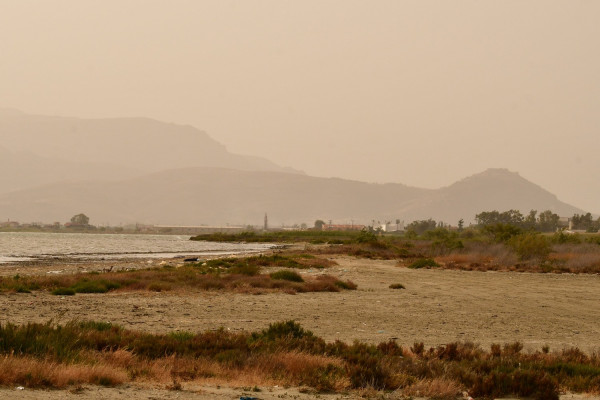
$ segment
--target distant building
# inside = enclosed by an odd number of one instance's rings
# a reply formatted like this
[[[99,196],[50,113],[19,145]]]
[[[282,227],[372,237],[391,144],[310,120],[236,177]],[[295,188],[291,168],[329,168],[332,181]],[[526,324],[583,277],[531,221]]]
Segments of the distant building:
[[[322,229],[324,231],[359,231],[367,227],[365,225],[349,224],[323,224]]]
[[[390,223],[390,222],[383,224],[381,224],[381,228],[383,232],[400,232],[404,231],[404,225],[403,220],[402,222],[394,223]]]
[[[16,221],[9,221],[11,220],[3,222],[0,223],[0,227],[7,228],[15,228],[20,226],[20,223]]]
[[[183,234],[192,234],[215,233],[219,232],[224,233],[239,233],[245,231],[247,227],[237,226],[228,226],[224,227],[218,226],[186,226],[164,225],[154,225],[154,229],[158,230],[162,232],[175,232]]]

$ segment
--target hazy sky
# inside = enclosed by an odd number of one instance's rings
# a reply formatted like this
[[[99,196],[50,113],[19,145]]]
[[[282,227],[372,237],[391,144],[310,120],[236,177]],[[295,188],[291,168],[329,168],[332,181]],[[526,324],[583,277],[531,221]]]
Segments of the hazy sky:
[[[593,212],[600,211],[600,0],[406,1],[307,1],[97,0],[0,0],[0,107],[13,107],[30,113],[88,117],[143,116],[199,127],[234,152],[262,156],[319,176],[333,176],[379,182],[398,182],[424,187],[439,187],[490,167],[506,167],[552,191],[563,200]]]

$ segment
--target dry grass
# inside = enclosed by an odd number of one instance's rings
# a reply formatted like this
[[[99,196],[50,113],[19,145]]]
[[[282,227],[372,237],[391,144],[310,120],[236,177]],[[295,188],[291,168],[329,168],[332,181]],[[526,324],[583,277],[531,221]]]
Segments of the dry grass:
[[[91,384],[107,386],[114,386],[129,381],[127,370],[120,368],[115,368],[109,364],[86,365],[82,364],[69,364],[36,359],[34,358],[9,355],[0,358],[0,385],[6,386],[13,385],[23,385],[34,388],[50,387],[61,388],[79,384]]]
[[[409,396],[417,396],[435,399],[455,399],[463,392],[464,388],[458,382],[442,378],[436,378],[432,379],[422,379],[401,390],[402,395]]]
[[[6,355],[0,359],[0,386],[22,385],[32,388],[50,388],[62,389],[76,385],[87,384],[109,386],[116,386],[129,382],[147,382],[168,384],[174,381],[201,381],[205,383],[237,385],[272,385],[311,386],[318,390],[341,391],[351,388],[349,378],[341,375],[324,386],[314,374],[328,369],[341,370],[345,364],[338,358],[311,354],[294,351],[260,355],[244,365],[234,365],[203,357],[196,358],[171,356],[150,360],[137,356],[126,350],[119,349],[111,352],[88,353],[86,359],[89,364],[60,362],[41,360],[27,356]]]
[[[477,271],[508,271],[554,273],[600,273],[600,246],[588,243],[574,244],[557,244],[552,247],[552,251],[546,260],[541,260],[520,261],[514,252],[507,246],[503,244],[492,244],[480,242],[466,243],[465,249],[453,252],[449,254],[435,257],[436,261],[444,268]]]
[[[493,345],[489,353],[472,343],[453,343],[428,349],[419,342],[410,349],[404,349],[392,341],[371,345],[356,342],[351,345],[339,342],[327,343],[292,321],[269,325],[268,329],[253,333],[233,333],[225,331],[209,331],[195,335],[181,332],[164,335],[155,335],[126,330],[106,323],[73,322],[61,327],[50,324],[9,325],[0,326],[0,385],[59,388],[84,384],[113,386],[130,382],[153,382],[177,389],[183,382],[199,382],[211,384],[301,386],[324,392],[393,390],[404,395],[416,395],[442,399],[452,398],[463,390],[482,398],[512,395],[548,400],[558,400],[558,387],[577,392],[594,392],[600,390],[600,355],[586,354],[575,348],[552,353],[546,351],[524,354],[520,343]]]
[[[550,254],[549,261],[555,265],[562,267],[570,272],[600,272],[600,246],[593,244],[584,243],[580,244],[558,244],[553,246],[553,253]]]
[[[38,290],[46,290],[58,295],[73,295],[77,293],[105,293],[111,291],[151,291],[155,292],[201,290],[221,290],[248,293],[282,292],[291,294],[296,293],[325,291],[336,292],[345,289],[355,289],[356,285],[348,281],[342,281],[330,275],[306,276],[303,282],[294,282],[259,273],[263,267],[281,267],[299,269],[317,268],[321,269],[334,265],[334,261],[303,254],[220,259],[194,265],[186,265],[178,268],[168,267],[122,272],[93,273],[51,276],[0,277],[0,291],[27,292]]]

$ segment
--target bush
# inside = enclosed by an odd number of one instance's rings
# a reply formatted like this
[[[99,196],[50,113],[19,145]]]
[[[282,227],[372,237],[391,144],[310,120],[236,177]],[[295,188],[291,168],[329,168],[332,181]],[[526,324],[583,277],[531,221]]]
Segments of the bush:
[[[355,240],[358,243],[374,243],[378,241],[376,235],[372,232],[365,229],[363,229]]]
[[[313,338],[313,332],[306,330],[298,323],[292,320],[289,320],[284,322],[278,322],[270,324],[268,328],[258,333],[253,333],[251,337],[255,340],[262,339],[269,341],[272,341],[278,339],[290,339],[288,338],[301,339],[306,337]]]
[[[483,226],[483,232],[491,236],[495,242],[500,243],[508,242],[512,238],[522,233],[522,231],[519,227],[509,224],[499,223],[495,223],[497,224]]]
[[[521,260],[533,260],[531,259],[543,260],[547,258],[551,250],[551,247],[546,238],[540,234],[532,233],[526,233],[514,237],[510,239],[509,244],[514,250]]]
[[[81,280],[71,287],[76,293],[105,293],[111,290],[118,289],[121,285],[118,283],[105,280],[95,280],[91,281],[85,280]]]
[[[392,284],[388,287],[391,289],[405,289],[405,286],[403,284],[397,283],[396,284]]]
[[[422,258],[415,261],[409,265],[409,268],[416,269],[427,268],[436,267],[440,267],[440,265],[434,260],[430,258]]]
[[[555,244],[565,244],[567,243],[578,244],[582,243],[581,235],[577,234],[566,234],[562,231],[559,231],[554,234],[551,239],[551,242]]]
[[[281,270],[270,274],[270,278],[277,280],[285,280],[295,282],[304,282],[304,279],[297,273],[293,271],[287,270]]]
[[[153,282],[148,285],[148,290],[156,292],[168,291],[172,289],[171,285],[167,283],[161,282]]]
[[[75,295],[75,291],[73,289],[69,288],[60,288],[53,290],[51,293],[54,295],[70,296]]]
[[[339,280],[335,282],[335,286],[336,286],[342,289],[349,290],[355,290],[357,287],[358,286],[354,283],[350,281],[341,281]]]

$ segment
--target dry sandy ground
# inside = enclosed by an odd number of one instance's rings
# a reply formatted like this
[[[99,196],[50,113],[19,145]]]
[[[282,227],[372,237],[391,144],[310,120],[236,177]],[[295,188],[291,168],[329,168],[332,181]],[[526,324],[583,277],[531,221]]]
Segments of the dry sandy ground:
[[[271,322],[293,319],[327,340],[338,339],[349,342],[355,339],[374,343],[393,338],[405,346],[421,340],[430,346],[456,341],[473,341],[486,347],[490,344],[522,341],[528,349],[539,349],[547,343],[553,350],[575,345],[586,351],[600,350],[600,275],[540,274],[505,272],[473,272],[442,270],[412,270],[396,266],[394,261],[377,261],[338,257],[339,266],[329,268],[326,272],[356,282],[360,289],[335,293],[315,293],[291,295],[279,293],[256,295],[214,292],[176,293],[137,293],[83,294],[66,297],[54,296],[44,292],[0,295],[0,322],[26,323],[48,321],[63,322],[73,319],[88,319],[113,322],[129,328],[153,332],[166,332],[174,330],[200,331],[222,327],[231,330],[256,330],[264,328]],[[403,283],[407,289],[401,290],[388,289],[389,283]],[[312,274],[322,273],[315,270],[301,273]]]
[[[0,294],[0,321],[17,323],[54,321],[63,322],[74,319],[87,319],[113,322],[128,328],[153,332],[166,332],[176,330],[200,331],[222,327],[234,331],[264,329],[270,322],[292,319],[329,341],[339,339],[348,342],[357,340],[375,343],[393,338],[403,345],[411,345],[416,341],[423,341],[428,347],[455,341],[473,341],[487,348],[492,343],[523,342],[526,349],[539,350],[545,344],[556,350],[574,345],[588,352],[600,350],[600,275],[540,274],[505,272],[473,272],[442,270],[412,270],[397,266],[394,261],[376,261],[336,256],[339,266],[329,268],[326,272],[358,283],[359,290],[336,293],[317,293],[292,295],[277,293],[258,295],[212,292],[178,293],[134,293],[84,294],[68,297],[61,297],[39,292],[30,294]],[[119,389],[102,389],[92,388],[75,397],[80,398],[119,397]],[[177,394],[182,398],[239,398],[239,391],[221,395],[217,392],[201,394],[186,391]],[[59,270],[66,273],[80,269],[102,268],[106,265],[66,265],[45,267],[37,273]],[[175,398],[172,391],[147,393],[140,389],[139,395],[125,394],[130,398]],[[5,275],[23,272],[23,267],[2,267]],[[69,392],[50,392],[53,398],[70,398]],[[395,290],[387,288],[392,283],[403,283],[407,289]],[[149,265],[146,260],[138,260],[131,268]],[[265,391],[256,396],[262,399],[274,398]],[[301,272],[315,275],[323,272],[313,270]],[[31,397],[23,391],[18,398],[41,398]],[[129,265],[130,261],[119,264],[117,268]],[[0,391],[0,398],[9,393]],[[18,393],[13,390],[8,398]],[[38,397],[47,392],[36,392]]]
[[[189,385],[184,385],[183,391],[175,391],[158,388],[147,388],[132,386],[128,386],[120,388],[106,388],[89,386],[77,392],[63,390],[59,391],[0,389],[0,399],[21,399],[25,400],[42,399],[74,400],[97,399],[132,400],[144,399],[161,400],[173,399],[188,400],[194,399],[203,400],[236,400],[243,396],[257,398],[261,400],[287,399],[292,400],[305,400],[317,398],[324,400],[357,400],[362,398],[356,395],[336,395],[300,393],[297,388],[284,388],[280,387],[266,388],[257,393],[243,388],[225,387],[213,387]],[[387,395],[386,399],[393,399],[392,395]]]
[[[225,387],[213,387],[189,385],[181,391],[176,391],[154,388],[145,388],[133,386],[118,388],[86,387],[80,391],[59,391],[0,389],[0,399],[7,399],[31,400],[35,399],[48,400],[80,400],[93,399],[138,400],[144,399],[153,400],[168,400],[172,399],[185,400],[237,400],[244,396],[264,400],[277,400],[281,399],[296,400],[307,400],[316,398],[322,400],[362,400],[366,398],[356,394],[324,394],[302,393],[295,388],[265,388],[258,393],[241,388]],[[566,394],[561,396],[561,400],[599,400],[597,396]],[[408,399],[394,393],[387,393],[376,396],[378,400],[395,400]],[[423,398],[411,397],[410,400],[427,400]],[[503,398],[498,400],[518,400],[511,398]]]

